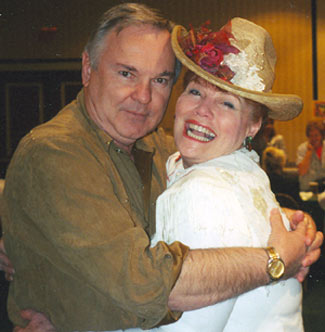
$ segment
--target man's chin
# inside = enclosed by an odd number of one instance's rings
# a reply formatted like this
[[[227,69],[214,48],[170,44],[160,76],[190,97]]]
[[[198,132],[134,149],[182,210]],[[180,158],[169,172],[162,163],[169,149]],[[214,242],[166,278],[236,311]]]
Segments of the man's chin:
[[[121,136],[120,137],[121,141],[123,141],[125,145],[132,145],[138,140],[142,138],[148,134],[146,131],[136,131],[134,132],[120,133]]]
[[[129,139],[137,140],[142,138],[153,132],[156,128],[156,127],[151,128],[147,127],[146,128],[142,127],[140,128],[133,128],[133,130],[127,132],[125,136],[126,137],[131,138]]]

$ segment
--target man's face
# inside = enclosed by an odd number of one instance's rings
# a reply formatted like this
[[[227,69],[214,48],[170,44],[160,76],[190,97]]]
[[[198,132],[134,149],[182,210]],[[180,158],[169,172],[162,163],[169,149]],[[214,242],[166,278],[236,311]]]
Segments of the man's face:
[[[148,25],[131,26],[124,29],[117,34],[115,30],[110,31],[103,42],[103,47],[99,57],[97,70],[90,67],[88,54],[84,53],[82,74],[85,91],[85,100],[88,113],[98,126],[108,133],[120,147],[128,150],[137,139],[144,136],[156,128],[162,118],[168,102],[172,87],[175,62],[175,58],[170,43],[170,35],[168,31],[160,30]]]

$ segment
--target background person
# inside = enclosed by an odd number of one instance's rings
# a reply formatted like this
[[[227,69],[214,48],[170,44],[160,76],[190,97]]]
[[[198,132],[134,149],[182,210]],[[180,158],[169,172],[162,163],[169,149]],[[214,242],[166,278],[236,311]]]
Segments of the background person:
[[[267,119],[265,125],[263,128],[263,132],[265,139],[267,143],[266,146],[269,147],[275,147],[279,149],[284,151],[286,154],[286,148],[284,140],[283,135],[279,134],[276,133],[274,125],[274,119],[268,118]]]
[[[219,301],[270,282],[266,272],[267,256],[263,248],[236,248],[205,250],[191,250],[179,242],[169,245],[161,242],[151,249],[148,235],[154,232],[154,202],[165,186],[165,161],[173,145],[161,130],[155,131],[165,111],[175,75],[175,60],[170,43],[170,24],[142,5],[122,4],[107,12],[83,52],[82,71],[83,89],[74,102],[68,105],[51,121],[32,130],[21,142],[8,169],[5,192],[8,209],[6,218],[5,245],[16,269],[15,277],[10,289],[9,306],[14,324],[20,324],[19,310],[32,307],[47,314],[59,331],[84,330],[111,330],[138,326],[144,328],[175,321],[186,308],[197,304],[198,297],[192,294],[193,279],[201,291],[200,306]],[[300,271],[299,280],[307,273],[304,267],[319,256],[320,234],[311,247],[311,253],[306,256],[301,231],[287,232],[274,216],[275,223],[270,242],[281,254],[287,265],[287,278]],[[40,318],[38,314],[23,312],[23,318]],[[306,240],[309,246],[316,233],[311,229]],[[209,278],[201,273],[203,268],[209,272]],[[32,320],[30,327],[38,325]],[[227,271],[232,271],[233,278]]]
[[[260,157],[260,159],[262,159],[263,151],[268,147],[274,147],[284,151],[285,155],[287,154],[285,143],[283,135],[279,134],[276,133],[274,126],[274,119],[272,119],[268,117],[264,121],[259,132],[257,134],[253,139],[252,145],[254,150],[257,152]]]
[[[299,195],[299,185],[298,176],[295,174],[288,174],[284,173],[284,169],[286,162],[286,156],[283,150],[273,147],[268,147],[263,151],[262,160],[262,167],[265,171],[270,179],[270,183],[272,192],[276,194],[277,199],[282,207],[285,207],[295,209],[301,209],[302,200]]]
[[[322,191],[325,189],[323,182],[325,179],[325,154],[324,127],[322,123],[318,121],[310,121],[306,127],[306,135],[308,140],[299,145],[297,151],[297,158],[296,163],[298,167],[300,188],[301,191],[310,191],[309,181],[310,182],[318,181],[320,185],[319,190]]]

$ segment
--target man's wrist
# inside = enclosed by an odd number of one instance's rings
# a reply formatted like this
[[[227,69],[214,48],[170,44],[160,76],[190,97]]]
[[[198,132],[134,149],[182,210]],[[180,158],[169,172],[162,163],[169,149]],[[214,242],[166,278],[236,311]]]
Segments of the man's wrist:
[[[266,270],[270,279],[270,283],[275,282],[281,279],[283,276],[285,272],[285,265],[279,254],[274,248],[275,247],[268,247],[264,249],[268,256],[268,260],[266,268]]]

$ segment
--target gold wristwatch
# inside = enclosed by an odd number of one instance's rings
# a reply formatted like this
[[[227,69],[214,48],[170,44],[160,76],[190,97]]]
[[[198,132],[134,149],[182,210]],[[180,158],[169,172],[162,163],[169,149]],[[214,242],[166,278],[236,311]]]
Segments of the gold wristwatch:
[[[279,254],[277,253],[273,247],[267,247],[265,249],[268,255],[269,259],[267,265],[267,273],[269,274],[271,281],[277,281],[284,275],[285,269],[285,265]]]

